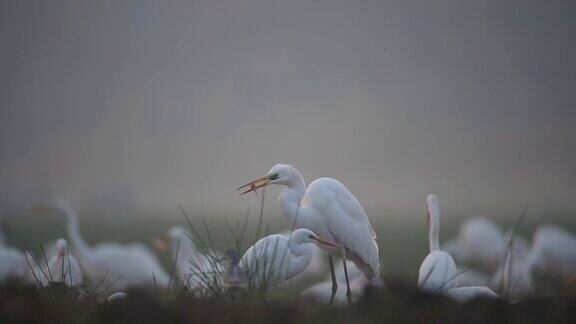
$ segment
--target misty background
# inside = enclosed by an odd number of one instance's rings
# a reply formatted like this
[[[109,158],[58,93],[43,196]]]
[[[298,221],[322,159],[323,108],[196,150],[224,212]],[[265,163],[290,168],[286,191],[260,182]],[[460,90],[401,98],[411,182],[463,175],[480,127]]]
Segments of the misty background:
[[[82,210],[98,211],[97,216],[120,217],[124,212],[158,218],[181,217],[177,206],[182,203],[193,215],[234,217],[244,215],[247,207],[258,208],[258,196],[237,197],[234,188],[264,174],[277,162],[293,163],[309,182],[323,175],[340,179],[358,198],[373,221],[392,219],[423,223],[425,195],[436,192],[448,220],[480,213],[495,217],[518,217],[525,205],[531,205],[531,220],[537,224],[557,215],[573,216],[576,211],[576,62],[576,4],[566,1],[312,1],[229,0],[161,1],[68,0],[40,1],[8,0],[0,2],[0,204],[7,218],[16,218],[30,207],[54,197],[65,197]],[[266,209],[274,219],[282,217],[275,201],[279,188],[267,192]]]

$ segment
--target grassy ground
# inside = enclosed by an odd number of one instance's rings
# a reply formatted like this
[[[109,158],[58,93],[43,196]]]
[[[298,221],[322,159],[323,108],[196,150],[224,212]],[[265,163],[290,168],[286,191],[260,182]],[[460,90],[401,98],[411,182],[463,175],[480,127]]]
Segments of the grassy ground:
[[[458,304],[442,297],[427,295],[404,282],[389,282],[386,289],[369,289],[363,298],[351,306],[343,307],[331,307],[303,299],[277,301],[268,299],[240,298],[234,301],[226,300],[199,299],[182,296],[159,297],[138,291],[130,291],[126,299],[114,302],[99,302],[88,297],[75,301],[71,292],[60,286],[51,287],[50,293],[14,284],[5,284],[0,287],[0,323],[185,323],[382,323],[576,323],[576,292],[568,290],[546,299],[531,299],[512,304],[499,300],[474,300],[465,304]]]

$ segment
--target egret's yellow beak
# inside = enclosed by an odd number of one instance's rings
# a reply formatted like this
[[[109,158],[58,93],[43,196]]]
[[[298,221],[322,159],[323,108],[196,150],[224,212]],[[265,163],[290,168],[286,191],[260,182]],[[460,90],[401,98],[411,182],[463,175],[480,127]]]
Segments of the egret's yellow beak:
[[[310,235],[310,239],[314,240],[320,244],[326,245],[335,248],[340,249],[343,247],[337,243],[333,241],[322,237],[317,235]]]
[[[267,175],[252,181],[236,189],[236,190],[240,190],[244,188],[249,187],[249,188],[239,194],[240,195],[241,195],[254,191],[255,193],[256,189],[261,188],[265,186],[272,180],[271,176]]]
[[[161,252],[164,252],[168,250],[168,243],[166,238],[162,236],[163,237],[154,237],[152,243],[153,247],[157,250]]]

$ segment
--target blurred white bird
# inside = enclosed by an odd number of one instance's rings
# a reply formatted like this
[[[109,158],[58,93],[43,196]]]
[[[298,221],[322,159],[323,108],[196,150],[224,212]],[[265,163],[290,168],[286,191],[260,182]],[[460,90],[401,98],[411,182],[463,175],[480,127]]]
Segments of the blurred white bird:
[[[302,273],[310,263],[314,252],[312,244],[324,245],[333,248],[342,248],[334,242],[319,236],[307,229],[297,229],[289,236],[278,234],[269,235],[259,240],[245,252],[240,261],[240,265],[247,273],[251,283],[256,287],[266,289],[282,283]]]
[[[332,291],[331,287],[332,283],[331,279],[324,281],[313,285],[304,290],[301,294],[303,296],[309,297],[320,303],[326,304],[330,302]],[[366,288],[371,282],[365,276],[361,275],[351,278],[350,279],[350,286],[352,294],[352,301],[356,301],[359,297],[363,295]],[[334,298],[334,304],[339,305],[345,305],[347,302],[346,292],[342,289],[337,292]],[[344,285],[346,280],[342,277],[342,280],[339,280],[338,283]]]
[[[457,278],[457,270],[456,265],[449,253],[440,250],[439,240],[440,222],[440,212],[438,202],[438,198],[432,194],[427,197],[426,223],[429,230],[429,246],[430,252],[424,260],[420,268],[418,282],[419,287],[425,291],[432,293],[436,293],[448,290],[456,286]]]
[[[364,274],[367,278],[378,277],[380,273],[378,246],[376,242],[376,235],[362,207],[358,201],[343,184],[333,178],[321,178],[314,181],[306,188],[304,179],[300,172],[293,166],[285,164],[276,164],[266,175],[237,189],[249,187],[243,194],[271,184],[285,186],[278,198],[283,214],[292,228],[306,228],[320,236],[335,242],[342,246],[344,250],[324,249],[329,255],[329,263],[333,280],[333,296],[337,290],[337,283],[334,276],[334,267],[332,255],[342,255],[353,262]],[[347,286],[347,294],[351,302],[351,291]],[[346,267],[346,261],[342,264]]]
[[[529,264],[532,270],[545,275],[560,282],[564,282],[576,273],[576,235],[557,225],[548,224],[540,227],[536,230],[533,236],[533,242],[528,259]]]
[[[183,227],[178,226],[170,228],[167,232],[168,245],[174,259],[176,272],[175,274],[180,279],[180,283],[186,287],[193,289],[197,293],[203,293],[210,285],[220,286],[219,282],[225,269],[222,263],[223,257],[215,251],[211,250],[202,252],[194,248],[191,234]]]
[[[350,282],[350,286],[352,294],[352,301],[363,295],[366,288],[371,285],[377,287],[384,287],[384,282],[379,278],[367,279],[359,269],[352,263],[348,267],[348,275]],[[307,296],[321,303],[329,303],[331,295],[331,274],[328,274],[325,280],[319,283],[312,285],[302,292],[301,296]],[[345,274],[341,265],[341,260],[335,266],[335,275],[338,285],[345,285]],[[343,305],[347,302],[345,293],[342,289],[337,292],[334,300],[334,304],[339,305]]]
[[[487,287],[482,286],[480,287],[473,286],[471,287],[463,287],[453,288],[448,290],[444,292],[445,295],[459,302],[466,302],[472,299],[477,298],[491,298],[489,299],[499,298],[499,296]]]
[[[21,278],[25,275],[26,265],[25,255],[20,251],[18,249],[12,248],[6,245],[5,240],[3,229],[5,226],[3,218],[0,218],[0,282],[9,279],[17,279]]]
[[[514,258],[513,256],[509,255],[506,260],[493,275],[489,286],[494,290],[500,293],[501,296],[512,299],[519,299],[527,297],[532,293],[534,286],[530,263],[529,259]]]
[[[475,217],[467,220],[460,226],[458,236],[455,240],[448,241],[444,246],[446,251],[450,253],[458,262],[469,266],[478,268],[484,271],[491,272],[496,271],[498,267],[502,262],[507,245],[502,231],[494,221],[484,217]]]
[[[116,243],[102,243],[90,248],[81,235],[78,217],[75,211],[69,203],[63,200],[56,200],[52,207],[65,214],[68,221],[68,234],[72,247],[72,251],[76,257],[85,275],[94,283],[100,282],[100,288],[108,288],[114,291],[121,290],[133,286],[153,288],[158,287],[164,288],[168,286],[169,276],[149,249],[142,244],[135,243],[128,245]]]
[[[48,261],[48,274],[51,278],[51,282],[59,282],[69,286],[80,286],[83,281],[83,275],[77,260],[70,252],[67,247],[67,241],[64,239],[59,239],[56,243],[56,254]]]

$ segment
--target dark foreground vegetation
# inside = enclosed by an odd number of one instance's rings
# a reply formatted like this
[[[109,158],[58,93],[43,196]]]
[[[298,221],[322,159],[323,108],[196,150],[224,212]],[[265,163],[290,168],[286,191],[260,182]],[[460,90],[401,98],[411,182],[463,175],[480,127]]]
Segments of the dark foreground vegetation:
[[[78,299],[78,294],[65,286],[53,285],[40,290],[12,283],[5,284],[0,287],[0,323],[276,323],[446,323],[576,323],[576,290],[568,290],[546,298],[530,299],[513,303],[500,300],[474,300],[464,304],[458,304],[444,297],[427,295],[416,289],[399,282],[393,282],[385,289],[368,289],[364,297],[350,307],[328,307],[303,298],[288,300],[274,300],[244,296],[228,299],[202,299],[178,295],[166,296],[134,290],[124,299],[112,302],[98,300],[88,295]]]

